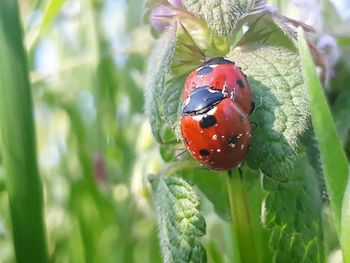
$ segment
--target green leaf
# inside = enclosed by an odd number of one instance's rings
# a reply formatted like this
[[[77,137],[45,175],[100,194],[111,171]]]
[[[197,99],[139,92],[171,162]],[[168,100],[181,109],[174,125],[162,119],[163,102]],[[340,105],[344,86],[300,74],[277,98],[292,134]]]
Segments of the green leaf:
[[[322,163],[320,157],[320,152],[317,140],[312,126],[310,124],[310,126],[304,134],[302,138],[301,137],[301,141],[305,148],[305,152],[307,156],[309,163],[313,168],[318,176],[319,180],[318,181],[322,194],[323,201],[324,200],[328,200],[324,177],[322,167]]]
[[[183,3],[187,10],[196,15],[202,16],[207,23],[209,28],[220,36],[224,35],[228,35],[233,29],[240,18],[244,15],[255,8],[255,3],[260,1],[248,0],[215,0],[211,1],[203,0],[184,0]]]
[[[245,43],[258,43],[266,45],[279,46],[283,46],[292,49],[296,49],[292,41],[296,41],[296,28],[290,23],[288,18],[274,14],[265,11],[265,12],[254,13],[246,16],[241,20],[239,22],[239,27],[236,28],[236,31],[240,29],[244,24],[250,28],[239,42],[238,45],[245,45]]]
[[[344,196],[343,204],[342,207],[341,228],[341,242],[343,254],[344,262],[350,262],[350,180],[348,180],[348,182]]]
[[[228,194],[226,180],[227,172],[215,172],[204,169],[195,169],[197,170],[185,171],[181,171],[181,176],[197,186],[204,195],[212,202],[215,212],[223,219],[227,221],[231,221],[231,214]]]
[[[202,262],[206,262],[206,253],[199,241],[198,238],[206,234],[206,224],[202,215],[198,209],[199,203],[199,199],[189,184],[182,179],[175,177],[165,177],[158,176],[151,178],[152,191],[154,206],[156,211],[160,238],[160,244],[164,262]]]
[[[296,160],[294,164],[295,169],[290,178],[290,182],[286,183],[277,181],[270,177],[265,176],[263,180],[263,186],[269,193],[264,201],[262,219],[264,225],[273,230],[270,240],[270,246],[274,253],[274,262],[290,262],[291,257],[294,262],[323,262],[323,253],[322,220],[321,216],[322,206],[322,200],[318,181],[319,177],[308,163],[306,157],[303,153]]]
[[[302,22],[280,15],[276,13],[272,13],[267,10],[263,9],[258,12],[254,12],[250,13],[245,16],[238,22],[234,32],[234,34],[238,34],[242,27],[244,26],[248,27],[248,31],[245,33],[243,38],[239,41],[238,45],[245,45],[245,43],[257,43],[266,45],[277,46],[282,46],[290,49],[295,51],[297,48],[297,27],[302,26],[306,32],[314,32],[313,28],[307,25]]]
[[[164,101],[168,99],[165,93],[165,78],[169,70],[170,63],[175,50],[176,42],[176,35],[177,25],[175,22],[166,30],[158,40],[149,58],[148,69],[145,86],[145,109],[151,124],[152,132],[158,143],[163,141],[162,135],[164,135],[170,127],[165,124],[165,109],[167,106]]]
[[[17,1],[7,0],[1,1],[0,16],[0,135],[5,173],[6,186],[11,214],[12,234],[17,262],[48,262],[45,230],[42,186],[37,165],[35,131],[32,112],[31,87],[29,82],[26,56],[23,45],[23,41]]]
[[[44,14],[39,27],[31,36],[28,42],[28,50],[31,50],[40,37],[51,25],[54,20],[57,16],[61,9],[65,1],[66,0],[50,0],[47,5],[45,9]]]
[[[224,256],[222,252],[218,247],[218,245],[214,242],[216,241],[210,241],[209,245],[209,249],[212,260],[212,262],[217,263],[224,263]]]
[[[334,117],[334,121],[337,129],[337,131],[342,143],[345,144],[348,138],[350,129],[350,123],[348,119],[350,115],[350,91],[346,90],[346,91],[341,92],[338,96],[333,106],[332,112]]]
[[[180,134],[179,123],[182,111],[181,112],[182,106],[182,97],[183,89],[186,77],[187,76],[183,75],[178,78],[169,80],[165,83],[164,90],[164,94],[163,98],[165,107],[164,108],[164,117],[168,127],[169,127],[174,131],[177,138],[180,138]]]
[[[322,162],[326,185],[333,213],[335,217],[336,227],[339,233],[341,218],[341,210],[345,189],[349,174],[348,163],[337,134],[335,126],[324,94],[322,90],[320,82],[317,76],[315,67],[312,60],[308,47],[308,45],[303,35],[303,30],[299,28],[299,36],[298,43],[303,69],[304,77],[308,92],[312,122],[317,140],[319,144],[321,160]]]
[[[253,143],[250,149],[248,160],[248,165],[256,169],[260,168],[265,175],[269,175],[275,177],[287,175],[291,169],[299,137],[306,127],[308,116],[308,106],[305,88],[303,81],[300,62],[298,55],[290,49],[284,47],[270,46],[266,46],[252,43],[237,47],[229,53],[228,58],[232,59],[243,71],[248,77],[256,107],[251,117],[253,132]]]

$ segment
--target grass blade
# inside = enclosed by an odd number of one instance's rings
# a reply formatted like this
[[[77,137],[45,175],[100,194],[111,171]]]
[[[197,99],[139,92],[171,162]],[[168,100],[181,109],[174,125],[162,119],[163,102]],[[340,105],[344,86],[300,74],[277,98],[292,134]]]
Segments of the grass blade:
[[[346,189],[344,197],[342,209],[341,228],[341,243],[343,252],[343,256],[344,262],[349,263],[350,261],[350,181],[349,179]]]
[[[327,190],[329,194],[330,202],[333,212],[338,233],[340,233],[341,212],[343,199],[349,173],[347,160],[339,139],[336,130],[325,96],[322,90],[320,82],[317,76],[315,67],[312,60],[302,29],[303,28],[298,28],[298,46],[305,80],[308,92],[312,122],[320,150],[320,155],[322,163]]]
[[[0,133],[2,145],[6,178],[6,183],[9,199],[14,243],[17,262],[47,262],[48,260],[45,236],[45,230],[43,216],[43,194],[37,166],[31,97],[26,58],[23,45],[21,27],[19,18],[17,2],[12,0],[0,0],[0,19]]]
[[[47,5],[44,12],[42,20],[38,29],[37,29],[29,36],[28,45],[28,50],[31,50],[40,37],[43,32],[50,26],[60,11],[65,1],[66,0],[50,0]]]

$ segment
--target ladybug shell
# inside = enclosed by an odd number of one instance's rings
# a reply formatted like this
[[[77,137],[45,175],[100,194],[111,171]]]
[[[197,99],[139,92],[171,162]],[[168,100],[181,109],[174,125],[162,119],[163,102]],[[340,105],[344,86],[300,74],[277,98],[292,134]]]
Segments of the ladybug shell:
[[[240,106],[235,103],[229,98],[225,98],[220,103],[204,114],[192,115],[183,115],[181,119],[181,129],[182,137],[186,147],[193,157],[206,167],[216,170],[228,170],[238,165],[247,158],[249,147],[252,143],[250,122],[248,116]]]
[[[252,110],[252,95],[246,76],[239,68],[234,65],[234,63],[221,57],[219,57],[210,60],[204,63],[190,74],[186,79],[183,100],[187,98],[193,89],[204,86],[208,86],[212,88],[210,89],[223,91],[227,93],[227,97],[232,97],[233,101],[241,106],[246,113],[250,113]]]

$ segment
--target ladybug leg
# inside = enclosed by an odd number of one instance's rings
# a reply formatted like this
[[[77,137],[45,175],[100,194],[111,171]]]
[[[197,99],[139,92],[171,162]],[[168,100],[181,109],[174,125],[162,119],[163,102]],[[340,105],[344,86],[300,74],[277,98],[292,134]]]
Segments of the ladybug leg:
[[[239,174],[241,179],[243,178],[243,174],[241,166],[238,167]]]
[[[160,133],[158,132],[157,134],[159,138],[160,142],[158,143],[165,145],[173,144],[177,143],[177,140],[176,139],[167,141],[163,141],[163,140]]]
[[[250,116],[254,111],[254,110],[261,106],[262,106],[262,101],[263,97],[260,97],[260,101],[258,105],[257,106],[253,100],[251,103],[251,110],[249,114]]]
[[[253,111],[261,106],[262,106],[263,102],[263,98],[261,95],[259,104],[256,105],[255,102],[252,102],[252,109],[250,113],[250,115]],[[254,103],[254,108],[253,106]]]
[[[243,174],[241,166],[240,166],[237,168],[240,176],[240,179],[243,179]],[[232,176],[232,170],[228,170],[227,172],[229,177],[231,178]]]
[[[225,81],[223,86],[222,93],[224,96],[225,97],[227,97],[228,94],[227,89],[227,82]]]
[[[256,106],[254,101],[252,101],[251,104],[251,110],[249,114],[250,116],[252,114]]]
[[[241,180],[243,177],[243,173],[240,165],[238,168],[239,173]],[[227,172],[229,177],[232,177],[232,170],[228,170]]]
[[[176,158],[178,159],[187,152],[185,149],[181,149],[180,151],[179,149],[177,153],[176,151]]]
[[[257,106],[253,100],[251,103],[251,112],[248,114],[250,115],[252,114],[254,110],[261,106],[262,106],[262,97],[260,97],[260,102]],[[255,122],[253,121],[252,121],[249,122],[256,127],[259,125]]]
[[[255,122],[253,121],[252,121],[249,122],[256,127],[259,125]]]
[[[234,101],[235,99],[235,93],[233,90],[230,95],[231,100]]]

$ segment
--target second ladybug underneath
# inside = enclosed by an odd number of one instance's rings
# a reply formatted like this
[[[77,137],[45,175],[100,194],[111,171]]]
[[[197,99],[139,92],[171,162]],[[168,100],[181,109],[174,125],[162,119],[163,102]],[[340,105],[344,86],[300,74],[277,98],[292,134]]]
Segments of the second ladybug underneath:
[[[221,57],[217,57],[207,61],[200,66],[191,73],[186,80],[183,101],[181,123],[181,132],[184,143],[191,155],[203,165],[208,168],[216,170],[229,170],[237,166],[246,159],[252,140],[249,116],[254,107],[250,88],[246,77],[234,63]]]

